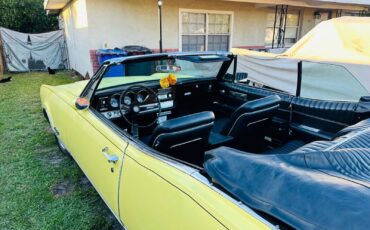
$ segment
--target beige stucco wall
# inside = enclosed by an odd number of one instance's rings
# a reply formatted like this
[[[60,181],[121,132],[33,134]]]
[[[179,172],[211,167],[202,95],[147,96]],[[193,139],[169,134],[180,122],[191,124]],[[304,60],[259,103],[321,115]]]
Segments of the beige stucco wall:
[[[301,37],[302,37],[310,31],[315,25],[314,12],[317,10],[310,8],[304,8],[306,9],[301,9],[302,19],[301,31],[300,32]]]
[[[88,0],[89,21],[91,45],[95,47],[100,47],[106,41],[110,47],[122,46],[132,44],[143,45],[153,49],[158,48],[159,32],[157,2],[152,0],[110,0],[108,5],[106,1],[96,0]],[[225,2],[218,0],[209,0],[205,1],[193,0],[168,0],[164,2],[163,13],[164,39],[163,44],[164,48],[173,49],[179,48],[179,9],[200,9],[220,11],[229,11],[234,13],[234,18],[232,42],[232,46],[260,46],[264,45],[266,17],[266,10],[262,8],[255,8],[254,4],[242,3]]]
[[[67,41],[69,49],[70,60],[72,68],[84,75],[87,71],[92,76],[92,65],[90,61],[89,50],[102,48],[105,42],[109,48],[121,47],[128,45],[141,45],[153,49],[159,49],[159,27],[158,18],[157,1],[153,0],[111,0],[107,1],[97,0],[75,0],[61,11],[64,19]],[[166,49],[179,49],[179,19],[180,9],[223,11],[233,12],[232,37],[231,47],[258,46],[265,46],[265,32],[267,13],[271,8],[262,7],[249,3],[228,2],[220,0],[165,0],[163,8],[163,20],[164,32],[163,47]],[[313,17],[314,9],[300,9],[302,13],[300,34],[303,36],[316,24]]]

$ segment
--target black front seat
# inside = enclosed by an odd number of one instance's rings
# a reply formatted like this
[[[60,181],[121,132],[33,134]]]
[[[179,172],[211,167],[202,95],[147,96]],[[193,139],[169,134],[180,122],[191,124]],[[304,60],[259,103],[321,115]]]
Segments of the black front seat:
[[[155,149],[161,152],[192,163],[201,164],[203,160],[203,155],[208,143],[209,134],[213,126],[215,117],[213,112],[202,112],[193,114],[169,120],[162,123],[157,126],[152,135],[149,144]]]
[[[225,121],[224,119],[220,132],[222,135],[235,137],[233,142],[236,146],[245,149],[246,147],[249,151],[259,149],[260,144],[267,132],[271,127],[269,125],[274,114],[278,109],[280,105],[281,99],[279,96],[275,95],[247,102],[243,104],[235,110],[231,116]]]

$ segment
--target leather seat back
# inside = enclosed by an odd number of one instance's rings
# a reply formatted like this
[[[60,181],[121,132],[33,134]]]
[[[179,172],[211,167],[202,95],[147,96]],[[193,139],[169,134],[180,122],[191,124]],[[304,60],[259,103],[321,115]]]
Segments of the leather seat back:
[[[184,154],[190,155],[194,153],[195,150],[204,150],[208,143],[209,134],[214,122],[215,117],[213,112],[201,112],[169,120],[162,123],[157,126],[152,135],[150,143],[154,149],[164,153],[172,155],[173,154],[179,155]]]
[[[276,95],[266,97],[245,103],[235,110],[227,124],[222,131],[222,135],[232,136],[237,145],[242,146],[246,146],[250,143],[255,141],[262,140],[264,135],[266,134],[266,129],[270,128],[269,124],[273,116],[278,109],[281,101],[280,97]]]
[[[281,100],[279,96],[275,95],[274,96],[270,96],[259,99],[253,101],[247,102],[242,105],[237,109],[234,112],[231,116],[230,120],[228,124],[223,131],[224,134],[232,136],[237,136],[244,132],[251,132],[253,128],[258,125],[264,123],[271,118],[273,114],[278,108]]]

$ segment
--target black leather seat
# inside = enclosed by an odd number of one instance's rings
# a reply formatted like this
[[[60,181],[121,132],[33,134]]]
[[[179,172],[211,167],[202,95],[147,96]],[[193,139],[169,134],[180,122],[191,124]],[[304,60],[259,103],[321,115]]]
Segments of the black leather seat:
[[[193,114],[181,117],[166,121],[158,125],[151,136],[149,143],[153,148],[163,153],[165,153],[190,162],[201,164],[203,159],[204,151],[208,144],[208,140],[214,121],[215,117],[213,112],[201,112],[199,113]]]
[[[235,110],[231,116],[227,120],[223,120],[222,129],[217,123],[218,130],[222,135],[234,137],[234,143],[237,147],[242,148],[256,146],[258,146],[259,142],[263,140],[264,136],[269,128],[269,124],[274,114],[278,110],[281,100],[280,96],[274,95],[251,101],[245,103]]]

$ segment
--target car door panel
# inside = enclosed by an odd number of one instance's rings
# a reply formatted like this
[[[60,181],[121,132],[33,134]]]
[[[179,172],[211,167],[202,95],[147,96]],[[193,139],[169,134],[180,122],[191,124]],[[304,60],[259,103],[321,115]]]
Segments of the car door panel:
[[[210,189],[199,181],[192,177],[190,172],[186,173],[178,169],[171,164],[182,165],[179,163],[169,163],[162,157],[157,157],[144,153],[144,149],[138,146],[130,144],[126,150],[125,157],[119,194],[120,210],[120,216],[122,221],[128,229],[196,229],[265,229],[268,227],[251,215],[223,198],[221,195]]]
[[[292,105],[292,115],[291,128],[298,133],[296,134],[302,135],[310,140],[319,139],[331,139],[335,133],[342,129],[359,121],[359,116],[356,111],[357,103],[349,102],[344,102],[326,101],[303,98],[298,97],[294,97],[291,103]]]
[[[118,192],[118,185],[122,163],[124,155],[124,150],[127,144],[120,136],[115,133],[90,111],[89,110],[79,111],[76,110],[74,115],[70,120],[68,138],[68,147],[73,157],[99,193],[115,215],[118,216],[118,200],[117,196]],[[105,155],[106,154],[118,156],[118,161],[115,163],[110,163]],[[103,153],[103,149],[105,149],[105,153]]]

